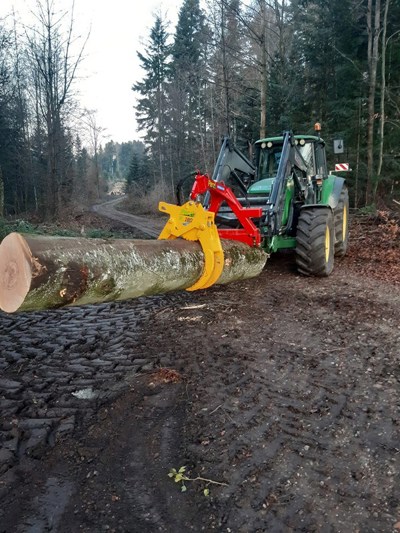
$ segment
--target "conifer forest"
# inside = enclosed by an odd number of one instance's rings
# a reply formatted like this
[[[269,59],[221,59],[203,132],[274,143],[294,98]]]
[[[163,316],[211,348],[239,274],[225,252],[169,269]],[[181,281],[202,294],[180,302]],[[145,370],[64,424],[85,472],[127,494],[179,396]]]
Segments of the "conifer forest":
[[[78,43],[74,36],[73,6],[60,18],[50,0],[40,0],[35,7],[35,23],[26,28],[10,13],[0,18],[0,216],[34,215],[50,221],[78,200],[89,205],[106,193],[112,181],[124,180],[128,191],[145,193],[156,188],[170,198],[179,179],[196,169],[211,173],[224,135],[229,135],[244,153],[255,140],[291,129],[296,133],[313,134],[315,121],[321,123],[330,166],[338,162],[348,162],[352,170],[347,175],[352,207],[363,207],[398,198],[400,191],[400,2],[394,0],[183,0],[175,27],[171,25],[161,11],[154,15],[153,24],[137,54],[142,68],[140,78],[132,72],[132,87],[137,103],[121,120],[138,120],[137,138],[123,144],[102,136],[103,125],[98,123],[95,111],[81,109],[76,89],[80,70],[84,60],[85,36]],[[334,139],[343,139],[345,152],[339,156],[333,153]]]

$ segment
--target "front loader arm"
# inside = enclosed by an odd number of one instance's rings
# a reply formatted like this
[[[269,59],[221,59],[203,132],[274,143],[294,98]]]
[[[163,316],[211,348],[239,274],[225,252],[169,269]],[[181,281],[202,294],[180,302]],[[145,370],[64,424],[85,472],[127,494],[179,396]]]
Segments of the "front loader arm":
[[[299,179],[298,174],[305,176],[307,175],[307,166],[299,151],[298,151],[294,142],[294,137],[292,132],[288,131],[284,134],[281,156],[276,176],[268,203],[268,208],[265,221],[265,225],[268,229],[268,233],[271,239],[275,235],[279,234],[282,224],[282,218],[284,209],[286,193],[286,187],[289,177],[293,177],[296,186],[300,193],[306,194],[307,185],[303,180]]]
[[[224,137],[212,177],[212,180],[218,182],[222,181],[226,183],[232,172],[238,178],[238,172],[249,175],[253,179],[255,175],[255,166],[247,159],[245,155],[236,148],[229,137]]]
[[[229,137],[225,136],[222,142],[221,148],[217,160],[211,179],[215,182],[222,182],[227,183],[231,177],[240,188],[242,194],[247,195],[247,185],[254,180],[256,172],[256,168],[246,156],[236,148],[232,141]],[[187,196],[185,199],[184,189],[185,183],[192,181],[199,172],[197,171],[189,174],[178,182],[176,190],[177,205],[181,205],[186,202]],[[205,195],[202,201],[202,203],[206,209],[209,207],[210,195],[208,191],[205,191]]]

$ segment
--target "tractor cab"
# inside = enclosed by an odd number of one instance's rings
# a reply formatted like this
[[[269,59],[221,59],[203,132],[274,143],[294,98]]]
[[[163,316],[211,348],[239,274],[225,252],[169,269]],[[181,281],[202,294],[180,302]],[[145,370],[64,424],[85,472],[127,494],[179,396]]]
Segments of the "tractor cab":
[[[285,135],[260,139],[254,144],[255,152],[254,163],[249,171],[249,161],[245,160],[245,167],[242,160],[239,168],[227,163],[232,161],[231,153],[227,149],[221,152],[226,156],[223,168],[231,171],[224,179],[225,183],[233,190],[238,200],[243,207],[258,207],[262,209],[262,216],[258,223],[262,225],[266,221],[266,216],[271,207],[271,203],[276,204],[278,197],[282,198],[283,204],[281,208],[286,215],[283,219],[288,219],[293,200],[298,200],[299,204],[304,204],[308,196],[308,203],[313,203],[317,201],[314,194],[316,177],[322,178],[327,176],[324,143],[319,136],[303,135],[295,135],[286,131]],[[229,226],[235,226],[238,222],[228,205],[222,204],[217,215],[217,223]],[[217,166],[213,178],[217,181],[221,181],[222,173]],[[281,189],[284,182],[286,193]]]
[[[247,193],[250,195],[269,195],[278,172],[282,154],[284,137],[273,137],[259,140],[255,144],[256,174],[254,182],[248,188]],[[294,142],[296,149],[294,152],[295,156],[295,161],[299,167],[306,167],[306,175],[310,178],[317,176],[323,178],[327,176],[327,167],[324,147],[325,143],[320,137],[308,135],[294,135]]]

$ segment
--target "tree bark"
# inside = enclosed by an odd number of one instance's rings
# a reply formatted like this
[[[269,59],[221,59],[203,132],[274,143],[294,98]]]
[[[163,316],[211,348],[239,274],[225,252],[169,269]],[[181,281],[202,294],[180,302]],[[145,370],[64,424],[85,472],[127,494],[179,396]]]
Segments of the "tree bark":
[[[379,39],[381,27],[380,15],[381,5],[381,0],[368,0],[367,15],[368,49],[369,92],[368,97],[367,141],[367,178],[365,198],[366,205],[369,205],[371,198],[372,184],[374,168],[374,132],[375,110],[375,100],[377,77],[377,68],[379,57],[378,49],[379,47]],[[374,21],[372,25],[372,18]]]
[[[5,205],[4,196],[4,183],[3,179],[2,170],[0,166],[0,218],[3,218],[4,216],[4,203]]]
[[[384,8],[383,26],[382,33],[381,58],[381,83],[380,106],[379,140],[379,154],[377,171],[377,175],[373,190],[373,201],[375,204],[377,190],[381,174],[383,162],[384,141],[385,119],[385,109],[386,87],[386,60],[387,38],[386,40],[388,21],[388,16],[390,0],[386,0]]]
[[[267,85],[268,81],[267,64],[267,32],[266,9],[265,0],[261,0],[260,6],[261,10],[261,18],[262,30],[260,46],[261,44],[261,60],[260,83],[260,139],[265,138],[267,130]]]
[[[12,233],[3,240],[0,246],[0,309],[7,312],[49,309],[70,305],[79,305],[134,298],[146,295],[161,294],[169,291],[187,289],[201,277],[204,264],[204,256],[198,243],[181,239],[169,240],[110,240],[24,235]],[[224,269],[217,283],[222,284],[253,277],[261,272],[268,256],[263,250],[250,247],[242,243],[224,240],[222,244],[224,251]]]

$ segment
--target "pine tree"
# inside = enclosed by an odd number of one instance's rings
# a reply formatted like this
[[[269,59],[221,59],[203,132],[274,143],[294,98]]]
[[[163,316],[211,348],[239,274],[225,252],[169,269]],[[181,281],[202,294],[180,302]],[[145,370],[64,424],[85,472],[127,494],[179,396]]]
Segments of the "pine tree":
[[[171,113],[169,124],[172,138],[171,149],[175,157],[174,161],[175,181],[190,172],[197,166],[204,166],[204,131],[206,127],[204,123],[206,66],[207,62],[207,29],[205,23],[205,17],[198,0],[185,0],[182,5],[179,14],[172,51],[172,79],[169,89],[169,101],[171,108]]]
[[[157,179],[165,181],[167,154],[166,143],[166,125],[165,127],[167,109],[166,96],[166,88],[170,75],[170,68],[169,64],[171,47],[168,43],[168,35],[165,24],[160,15],[156,15],[154,24],[151,29],[148,44],[144,53],[138,52],[138,56],[145,74],[143,80],[134,84],[132,89],[139,94],[138,103],[136,107],[136,113],[139,129],[146,132],[145,141],[149,148],[151,156],[157,163]]]
[[[129,169],[129,171],[126,177],[127,193],[131,192],[134,187],[139,187],[144,184],[142,182],[142,177],[140,167],[140,160],[139,156],[137,152],[133,152],[131,158]]]
[[[364,52],[366,42],[361,5],[351,0],[337,0],[327,3],[322,0],[307,1],[295,0],[292,4],[293,23],[295,28],[292,58],[296,73],[289,109],[289,120],[300,131],[311,131],[314,121],[322,122],[324,139],[345,138],[347,156],[354,162],[355,172],[360,168],[360,177],[366,174],[361,169],[365,155],[365,130],[364,125],[367,93],[364,74],[367,68]],[[327,148],[328,158],[332,164],[336,161],[328,143]],[[355,197],[359,195],[350,178],[348,184]]]
[[[151,189],[159,186],[158,182],[155,179],[156,172],[155,171],[155,167],[158,164],[153,159],[149,157],[148,153],[145,150],[141,157],[140,163],[140,167],[141,181],[143,189],[145,193]]]

